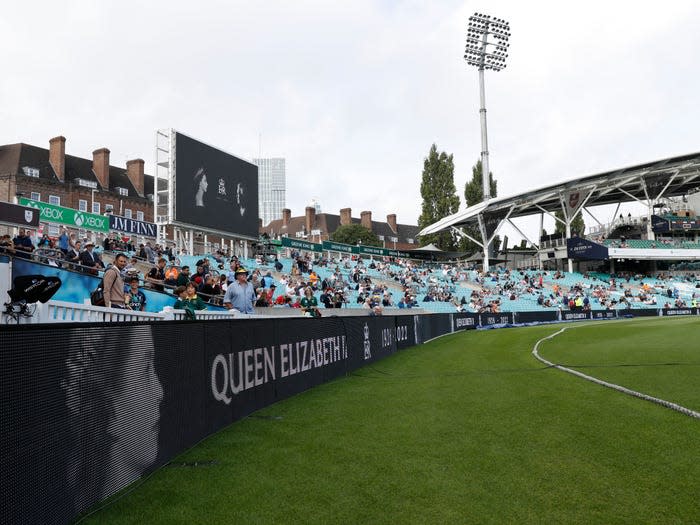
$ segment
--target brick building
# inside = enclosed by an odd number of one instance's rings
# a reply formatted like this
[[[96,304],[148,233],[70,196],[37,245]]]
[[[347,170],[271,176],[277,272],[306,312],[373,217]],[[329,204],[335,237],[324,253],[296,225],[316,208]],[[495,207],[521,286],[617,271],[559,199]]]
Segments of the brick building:
[[[384,247],[391,249],[410,250],[419,248],[418,237],[419,227],[397,223],[395,214],[387,215],[386,222],[373,221],[371,211],[362,211],[359,218],[353,218],[351,208],[341,209],[339,215],[324,213],[317,213],[314,207],[310,206],[305,208],[304,216],[291,217],[291,209],[282,209],[282,219],[272,221],[266,226],[260,228],[260,234],[266,233],[272,238],[287,236],[291,238],[304,238],[309,241],[317,243],[326,240],[342,225],[353,224],[360,224],[375,233],[380,241],[384,241]]]
[[[144,173],[144,159],[128,160],[124,169],[110,165],[110,150],[106,148],[95,149],[92,160],[65,154],[66,138],[59,136],[49,140],[49,149],[21,143],[0,146],[0,201],[15,202],[17,198],[22,197],[87,212],[102,214],[111,210],[116,215],[153,223],[153,177]],[[58,235],[59,226],[49,225],[48,234]]]

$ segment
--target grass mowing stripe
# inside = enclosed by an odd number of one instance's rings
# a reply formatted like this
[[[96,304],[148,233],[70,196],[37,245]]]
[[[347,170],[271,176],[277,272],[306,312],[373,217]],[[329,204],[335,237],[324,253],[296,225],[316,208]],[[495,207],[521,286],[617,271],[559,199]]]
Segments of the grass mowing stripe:
[[[627,388],[623,386],[605,381],[561,365],[550,362],[539,355],[538,350],[539,345],[546,340],[550,340],[563,333],[568,329],[577,327],[564,327],[564,328],[537,341],[533,348],[532,352],[533,356],[541,362],[549,366],[592,382],[644,400],[652,402],[694,418],[700,419],[700,413],[675,403],[652,396]]]
[[[262,524],[395,523],[525,524],[560,523],[588,525],[696,523],[700,510],[700,462],[696,421],[604,388],[597,388],[546,367],[530,356],[535,341],[561,327],[548,326],[460,333],[398,353],[363,369],[363,376],[352,375],[335,380],[261,410],[254,417],[241,420],[172,461],[187,465],[217,460],[205,468],[167,468],[159,470],[143,485],[85,522],[98,525],[184,525],[212,523]]]

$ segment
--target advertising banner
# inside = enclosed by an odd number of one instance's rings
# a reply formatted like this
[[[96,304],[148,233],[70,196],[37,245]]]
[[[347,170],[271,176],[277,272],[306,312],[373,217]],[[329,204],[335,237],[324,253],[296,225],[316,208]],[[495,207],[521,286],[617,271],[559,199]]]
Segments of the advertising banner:
[[[460,312],[452,314],[451,313],[453,321],[453,331],[465,330],[470,329],[476,329],[478,322],[478,314],[475,313]]]
[[[39,225],[39,213],[37,213],[36,209],[0,201],[0,223],[16,226],[25,227],[32,227],[37,228]]]
[[[504,312],[502,313],[487,313],[479,314],[480,322],[479,324],[482,326],[486,326],[508,324],[513,324],[513,314],[508,312]]]
[[[115,215],[109,215],[109,228],[112,230],[124,233],[131,234],[153,238],[157,238],[157,228],[156,224]]]
[[[559,317],[559,312],[555,311],[540,311],[536,312],[514,312],[515,320],[518,323],[546,322],[558,321]]]
[[[256,165],[179,133],[175,133],[176,168],[175,179],[175,220],[182,223],[258,239],[258,169]]]
[[[288,237],[282,237],[282,246],[287,247],[303,250],[311,251],[316,252],[321,252],[323,249],[321,244],[314,243],[306,241]]]
[[[661,312],[663,316],[680,316],[697,315],[698,308],[673,308],[671,309],[662,309]]]
[[[580,260],[607,260],[609,256],[608,248],[606,246],[592,242],[584,238],[578,237],[575,237],[567,239],[567,257]]]
[[[325,251],[331,251],[345,253],[354,254],[359,253],[359,247],[351,245],[329,241],[322,241],[322,249]]]
[[[106,233],[109,231],[109,217],[76,210],[29,199],[21,198],[20,205],[37,209],[40,213],[40,222],[44,222],[63,225],[70,227],[84,229]]]

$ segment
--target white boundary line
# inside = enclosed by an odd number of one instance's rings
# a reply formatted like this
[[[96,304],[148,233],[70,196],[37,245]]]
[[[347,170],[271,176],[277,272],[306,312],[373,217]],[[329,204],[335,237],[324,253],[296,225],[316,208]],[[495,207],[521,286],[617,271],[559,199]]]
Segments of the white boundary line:
[[[700,419],[700,413],[677,404],[638,392],[616,384],[607,382],[566,367],[553,363],[541,357],[538,352],[538,348],[541,343],[547,340],[552,339],[565,331],[571,327],[565,327],[560,330],[552,334],[537,341],[532,351],[532,355],[541,362],[549,366],[577,376],[592,382],[618,391],[632,396],[652,402],[694,418]]]

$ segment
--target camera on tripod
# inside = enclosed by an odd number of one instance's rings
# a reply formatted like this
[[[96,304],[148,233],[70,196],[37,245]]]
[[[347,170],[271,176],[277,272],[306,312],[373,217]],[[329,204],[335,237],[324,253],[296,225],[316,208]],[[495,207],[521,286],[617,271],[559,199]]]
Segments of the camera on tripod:
[[[4,304],[5,308],[4,313],[11,319],[18,323],[20,317],[32,317],[35,311],[37,302],[46,303],[58,290],[62,283],[61,279],[53,276],[31,275],[16,277],[13,282],[13,288],[7,292],[10,298],[10,302]]]

